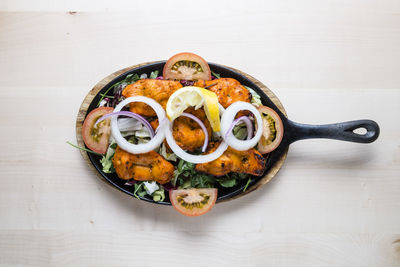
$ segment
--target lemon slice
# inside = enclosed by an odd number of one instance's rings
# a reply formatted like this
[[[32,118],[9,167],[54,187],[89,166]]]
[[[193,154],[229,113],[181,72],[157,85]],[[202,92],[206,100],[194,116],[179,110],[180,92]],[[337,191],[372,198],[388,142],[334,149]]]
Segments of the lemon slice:
[[[218,99],[217,95],[213,92],[209,90],[203,88],[191,86],[187,86],[180,89],[174,92],[169,98],[166,106],[166,110],[167,116],[169,120],[173,120],[180,116],[184,111],[186,109],[191,106],[197,109],[204,106],[205,113],[211,125],[212,129],[216,132],[220,131],[220,123],[219,110]]]

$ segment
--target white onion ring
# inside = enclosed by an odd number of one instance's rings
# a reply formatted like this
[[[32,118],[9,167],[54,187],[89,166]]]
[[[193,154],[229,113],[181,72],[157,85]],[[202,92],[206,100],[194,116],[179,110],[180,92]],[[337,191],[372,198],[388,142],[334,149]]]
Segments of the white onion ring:
[[[172,131],[173,131],[173,121],[169,121],[169,126],[165,129],[166,137],[167,142],[172,151],[180,158],[188,162],[195,163],[195,164],[202,163],[206,163],[214,160],[220,157],[223,153],[228,147],[228,144],[223,140],[215,151],[209,154],[201,155],[194,155],[190,154],[185,151],[175,142]]]
[[[249,149],[253,147],[257,144],[260,139],[262,135],[262,120],[261,116],[259,112],[252,104],[242,101],[238,101],[230,105],[225,111],[222,116],[221,121],[221,132],[224,139],[227,144],[233,148],[240,151],[244,151]],[[245,110],[249,111],[253,113],[256,119],[257,125],[257,131],[254,137],[249,140],[240,140],[235,137],[232,133],[230,129],[232,124],[235,119],[236,114],[241,110]]]
[[[130,143],[122,136],[119,130],[117,122],[117,117],[115,116],[111,118],[111,133],[119,147],[124,150],[130,153],[135,154],[146,153],[153,150],[159,146],[164,140],[166,131],[162,128],[167,128],[165,124],[161,125],[161,128],[157,132],[153,138],[147,143],[138,145]],[[114,112],[119,112],[126,105],[133,102],[142,102],[152,107],[156,114],[158,118],[159,122],[163,121],[166,116],[165,112],[161,105],[153,99],[147,97],[141,96],[133,96],[135,97],[130,97],[122,101],[115,107]]]

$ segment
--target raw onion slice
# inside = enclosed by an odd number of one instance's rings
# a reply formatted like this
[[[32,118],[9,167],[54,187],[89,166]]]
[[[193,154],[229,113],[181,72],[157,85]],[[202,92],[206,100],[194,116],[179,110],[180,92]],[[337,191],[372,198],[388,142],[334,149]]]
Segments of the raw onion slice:
[[[130,153],[135,154],[145,153],[155,149],[161,144],[165,137],[165,132],[166,124],[161,125],[161,127],[154,136],[148,143],[135,145],[129,142],[122,136],[119,130],[117,122],[117,117],[113,116],[111,119],[111,133],[119,147],[126,151]],[[122,101],[115,107],[114,112],[120,112],[123,107],[128,104],[134,102],[142,102],[150,106],[155,111],[159,121],[163,121],[166,116],[165,111],[159,103],[152,99],[147,97],[141,96],[133,96],[135,97],[130,97]]]
[[[188,162],[197,164],[200,163],[206,163],[214,160],[220,157],[223,153],[228,147],[228,144],[223,140],[215,151],[209,154],[201,155],[193,155],[188,153],[181,148],[175,141],[173,137],[173,121],[169,121],[168,126],[165,130],[167,143],[173,152],[180,158]]]
[[[258,110],[251,104],[246,102],[239,101],[230,105],[225,111],[222,116],[221,121],[221,131],[223,134],[225,142],[230,146],[235,149],[240,151],[244,151],[249,149],[253,147],[257,144],[260,139],[262,135],[262,127],[257,127],[257,130],[255,136],[249,140],[240,140],[235,137],[232,133],[232,124],[234,123],[235,117],[238,112],[242,110],[246,110],[252,112],[256,120],[257,126],[262,126],[262,119],[260,114]]]
[[[113,112],[105,115],[100,118],[96,121],[95,126],[100,122],[103,120],[108,118],[112,116],[118,116],[122,115],[134,118],[142,123],[148,130],[152,139],[154,136],[154,131],[150,124],[146,119],[139,115],[135,113],[128,111],[120,111],[118,112]]]
[[[251,121],[248,117],[244,116],[242,116],[235,120],[234,120],[230,127],[225,135],[225,138],[228,138],[229,134],[231,134],[232,131],[235,125],[236,125],[241,121],[242,121],[246,124],[247,132],[247,140],[251,139],[253,132],[253,126]]]
[[[205,152],[208,144],[208,132],[205,125],[204,124],[201,120],[192,114],[186,113],[182,113],[181,116],[187,117],[193,120],[198,123],[203,131],[205,136],[205,140],[202,148],[202,152]]]

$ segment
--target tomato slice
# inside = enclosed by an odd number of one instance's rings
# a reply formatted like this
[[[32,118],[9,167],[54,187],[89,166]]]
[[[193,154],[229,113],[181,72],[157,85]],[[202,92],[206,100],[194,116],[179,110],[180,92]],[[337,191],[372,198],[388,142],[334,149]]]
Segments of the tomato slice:
[[[189,216],[199,216],[204,214],[208,212],[215,204],[217,197],[217,188],[193,188],[191,189],[183,189],[173,190],[169,191],[170,200],[172,204],[176,210],[184,215]]]
[[[205,60],[201,57],[197,55],[192,53],[185,52],[174,55],[170,58],[166,63],[163,70],[163,75],[164,79],[189,80],[211,80],[211,71],[209,66]]]
[[[91,111],[87,116],[84,121],[82,128],[82,134],[83,140],[87,147],[95,152],[103,154],[106,153],[109,143],[109,138],[111,133],[110,126],[110,119],[106,119],[100,122],[94,127],[95,122],[101,117],[109,113],[113,112],[114,108],[110,107],[100,107]]]
[[[259,152],[263,154],[271,152],[278,147],[282,140],[284,129],[282,121],[277,113],[272,109],[265,106],[261,106],[257,109],[260,111],[263,122],[263,133],[261,138],[258,144],[258,148]]]

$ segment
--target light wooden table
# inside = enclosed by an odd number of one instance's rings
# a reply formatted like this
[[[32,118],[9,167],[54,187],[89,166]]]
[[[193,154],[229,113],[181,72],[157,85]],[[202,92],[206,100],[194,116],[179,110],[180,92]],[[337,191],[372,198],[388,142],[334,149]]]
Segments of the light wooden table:
[[[71,266],[81,265],[104,266],[400,266],[400,4],[399,0],[277,1],[115,1],[112,5],[103,1],[90,2],[70,1],[19,1],[3,0],[0,4],[0,43],[1,142],[0,167],[0,265]],[[75,141],[75,120],[81,101],[94,84],[116,70],[138,63],[166,58],[180,51],[193,51],[210,61],[238,68],[252,75],[270,87],[282,102],[291,120],[306,123],[319,124],[366,118],[376,120],[381,127],[381,135],[376,142],[366,145],[328,140],[312,140],[297,142],[291,146],[285,166],[270,183],[255,192],[234,201],[219,204],[207,215],[197,218],[187,218],[179,215],[172,208],[141,202],[117,191],[99,180],[83,160],[79,152],[64,142]]]

